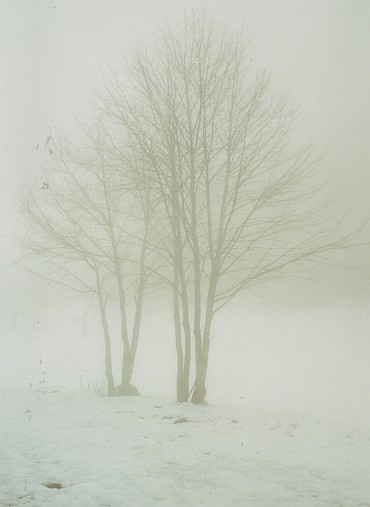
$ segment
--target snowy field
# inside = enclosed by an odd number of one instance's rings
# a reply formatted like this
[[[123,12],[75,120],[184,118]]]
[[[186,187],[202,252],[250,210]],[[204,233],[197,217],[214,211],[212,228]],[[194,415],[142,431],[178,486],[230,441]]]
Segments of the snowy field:
[[[9,391],[1,394],[0,453],[0,506],[65,507],[195,506],[296,507],[370,507],[370,430],[341,426],[327,421],[289,414],[269,413],[240,407],[179,405],[162,398],[104,398],[92,393],[49,388],[46,394],[34,391]]]

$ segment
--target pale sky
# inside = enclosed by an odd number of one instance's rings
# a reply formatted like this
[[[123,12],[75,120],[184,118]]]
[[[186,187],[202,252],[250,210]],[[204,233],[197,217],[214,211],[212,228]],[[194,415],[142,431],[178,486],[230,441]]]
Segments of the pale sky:
[[[36,150],[37,143],[43,147],[50,125],[67,134],[73,132],[75,115],[82,117],[89,109],[89,102],[100,87],[102,73],[119,68],[119,59],[129,59],[133,48],[141,42],[149,44],[159,25],[165,19],[176,20],[191,8],[201,6],[201,2],[182,0],[98,0],[54,0],[5,0],[0,3],[0,57],[1,67],[0,100],[1,128],[0,132],[1,214],[2,234],[13,237],[15,228],[16,205],[26,173],[35,174],[47,155],[44,149]],[[203,0],[204,11],[231,31],[243,28],[255,69],[265,68],[271,73],[273,86],[278,91],[287,89],[296,103],[301,117],[300,137],[311,138],[318,149],[326,149],[322,169],[335,168],[338,172],[337,185],[344,201],[349,202],[354,218],[370,214],[370,92],[370,1],[232,0]],[[351,294],[369,295],[370,276],[367,268],[366,273],[342,274]]]

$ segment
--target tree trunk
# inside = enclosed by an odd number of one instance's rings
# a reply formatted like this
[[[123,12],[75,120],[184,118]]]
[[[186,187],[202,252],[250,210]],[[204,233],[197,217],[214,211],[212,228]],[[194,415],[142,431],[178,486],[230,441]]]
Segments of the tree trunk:
[[[195,385],[191,401],[195,404],[204,404],[207,391],[206,388],[206,380],[208,368],[209,351],[210,337],[210,322],[207,329],[205,331],[203,338],[203,348],[200,363],[197,364]]]
[[[184,351],[182,343],[181,322],[179,306],[179,279],[177,262],[175,262],[173,268],[174,281],[173,284],[173,314],[175,334],[175,340],[177,360],[177,380],[176,384],[177,394],[177,402],[184,402],[188,400],[189,392],[189,368],[184,367]]]
[[[130,354],[130,347],[128,333],[126,310],[126,298],[123,280],[120,257],[117,246],[117,241],[115,235],[113,218],[112,217],[112,211],[109,192],[107,184],[107,179],[104,161],[101,155],[102,180],[103,184],[105,201],[107,216],[107,222],[111,244],[112,249],[112,253],[115,270],[119,300],[121,331],[121,337],[123,345],[122,370],[122,380],[121,385],[125,385],[126,379],[126,372],[125,374],[126,364],[131,363],[128,357]]]
[[[147,237],[149,233],[149,220],[146,216],[144,234],[141,245],[139,267],[140,271],[136,302],[135,314],[132,334],[131,345],[123,351],[122,372],[121,390],[124,391],[130,392],[131,381],[133,373],[135,362],[140,333],[140,329],[146,281],[145,264],[145,260],[147,241]]]
[[[208,292],[206,310],[205,314],[204,329],[202,344],[202,352],[200,358],[195,357],[197,362],[196,367],[196,375],[195,386],[191,401],[195,404],[204,404],[207,391],[206,388],[206,381],[208,366],[210,343],[210,339],[211,327],[213,316],[214,301],[216,292],[218,277],[218,270],[211,277]]]
[[[177,376],[177,402],[180,403],[184,403],[188,401],[189,397],[189,374],[184,371],[183,373]]]
[[[181,398],[181,402],[188,400],[189,396],[189,378],[190,372],[191,350],[191,339],[190,322],[188,300],[187,290],[185,281],[182,275],[181,292],[182,296],[181,297],[182,303],[183,317],[182,324],[184,332],[184,353],[182,375],[181,386],[181,391],[182,393]]]
[[[183,263],[182,240],[178,196],[175,178],[172,183],[172,193],[174,197],[173,210],[173,216],[171,220],[174,265],[173,263],[173,303],[176,347],[177,359],[177,402],[183,402],[188,401],[189,395],[189,382],[191,351],[191,337],[188,295]],[[184,346],[183,346],[181,326],[180,307],[180,300],[181,298],[182,320],[182,326],[184,334]]]
[[[123,395],[131,395],[133,394],[138,395],[139,393],[136,387],[132,386],[131,383],[135,360],[135,354],[130,351],[124,351],[123,355],[121,384],[119,387],[118,394]]]
[[[203,338],[203,347],[202,354],[200,360],[197,365],[196,372],[196,376],[195,385],[191,401],[195,404],[204,404],[207,391],[206,388],[206,380],[208,368],[209,351],[210,339],[210,329],[211,321],[208,323],[206,323],[206,327]]]
[[[114,396],[115,392],[114,380],[112,368],[111,351],[111,347],[109,330],[106,316],[105,307],[102,294],[101,292],[100,283],[99,283],[97,292],[99,304],[100,313],[101,321],[104,333],[105,351],[105,373],[107,381],[107,386],[108,396]]]
[[[207,391],[205,386],[206,380],[206,372],[207,372],[206,368],[199,368],[198,370],[197,377],[195,383],[195,387],[193,392],[191,401],[195,404],[204,404]]]

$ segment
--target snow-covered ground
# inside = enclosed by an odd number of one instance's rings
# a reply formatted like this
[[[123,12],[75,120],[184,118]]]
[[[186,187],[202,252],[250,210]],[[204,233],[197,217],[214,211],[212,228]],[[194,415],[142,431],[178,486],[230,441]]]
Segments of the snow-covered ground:
[[[370,430],[343,427],[320,419],[252,410],[242,407],[178,405],[164,398],[124,397],[106,398],[84,391],[72,391],[61,388],[49,388],[46,394],[35,391],[9,391],[1,394],[0,443],[0,506],[67,507],[195,506],[296,507],[370,507]]]

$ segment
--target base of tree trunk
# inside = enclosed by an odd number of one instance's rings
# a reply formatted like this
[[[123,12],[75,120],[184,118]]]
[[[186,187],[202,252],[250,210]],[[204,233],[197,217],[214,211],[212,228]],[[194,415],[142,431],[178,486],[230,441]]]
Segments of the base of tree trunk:
[[[189,383],[185,375],[184,378],[179,379],[178,377],[177,382],[177,403],[183,403],[188,402],[189,398]]]
[[[177,402],[179,403],[183,403],[188,402],[189,396],[189,390],[186,388],[178,388],[177,393]]]
[[[121,385],[116,387],[115,391],[115,395],[118,396],[141,396],[139,391],[138,390],[135,386],[131,384],[126,384],[128,385]]]
[[[195,404],[205,404],[205,399],[207,391],[206,390],[205,386],[200,385],[195,387],[191,400],[192,403]]]
[[[177,395],[177,403],[184,403],[188,402],[189,395],[187,394],[179,394],[181,395]]]
[[[116,392],[115,393],[115,388],[113,386],[109,386],[108,389],[108,397],[115,396]]]

